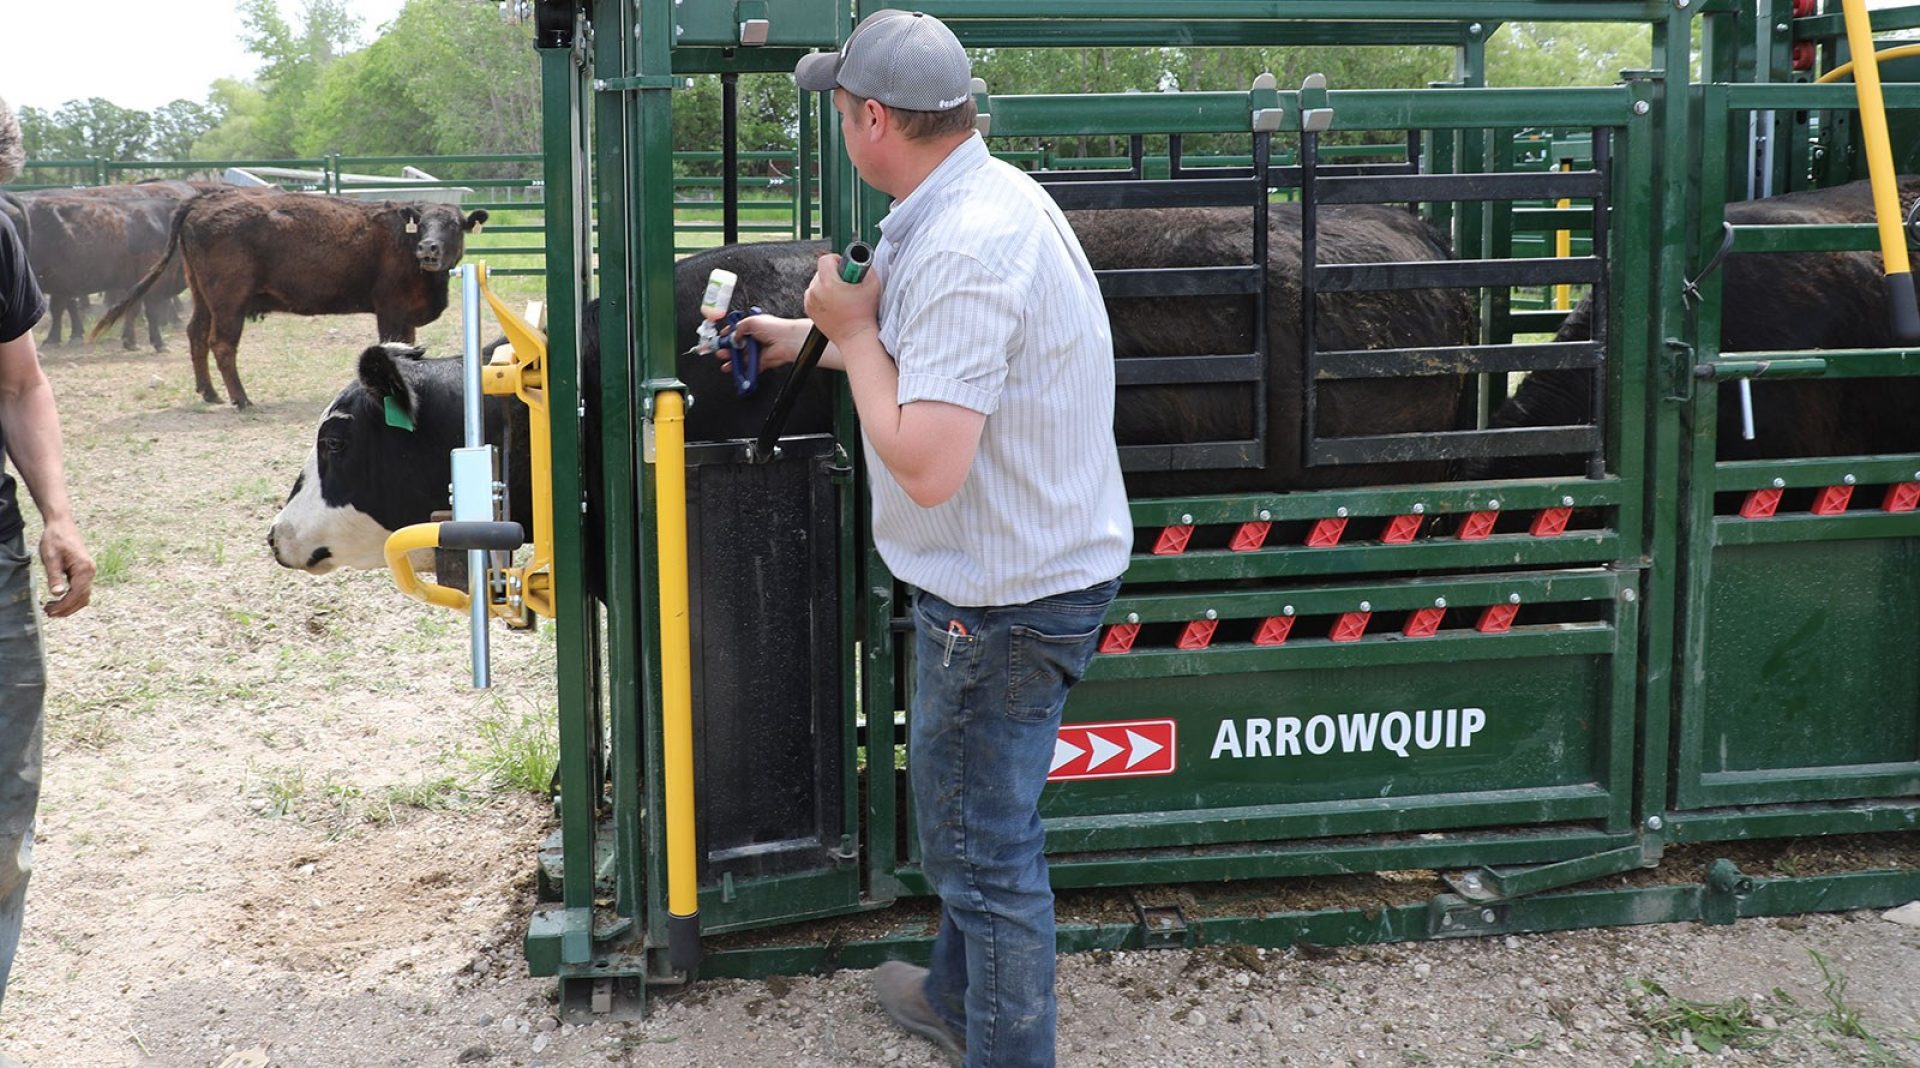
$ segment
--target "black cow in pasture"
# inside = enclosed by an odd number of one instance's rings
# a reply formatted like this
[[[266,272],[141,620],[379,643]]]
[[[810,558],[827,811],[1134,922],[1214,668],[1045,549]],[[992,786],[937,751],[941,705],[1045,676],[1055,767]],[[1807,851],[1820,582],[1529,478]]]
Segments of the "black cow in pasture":
[[[488,218],[484,209],[464,215],[456,206],[422,202],[367,202],[324,196],[215,190],[184,201],[173,215],[162,260],[94,329],[95,337],[160,280],[178,252],[195,305],[188,329],[196,386],[205,401],[218,403],[207,367],[209,354],[218,365],[229,399],[238,408],[250,403],[237,373],[237,347],[246,317],[272,312],[312,315],[373,312],[380,340],[412,343],[416,327],[435,321],[448,304],[449,271],[464,255],[464,236]]]
[[[170,216],[180,199],[170,187],[139,185],[36,192],[20,196],[33,232],[28,254],[51,311],[45,346],[54,347],[63,342],[63,323],[71,325],[71,336],[77,343],[82,333],[82,310],[89,293],[126,293],[159,264],[165,251]],[[180,270],[163,271],[140,304],[147,317],[149,343],[158,352],[166,348],[159,327],[174,295],[185,287]],[[123,348],[136,348],[133,317],[128,317],[123,334]]]
[[[1730,254],[1723,263],[1722,352],[1896,347],[1901,344],[1892,333],[1880,256],[1877,252]],[[1744,440],[1736,383],[1723,384],[1718,410],[1716,458],[1734,460],[1920,452],[1920,379],[1909,378],[1753,381],[1754,439]],[[1875,219],[1869,182],[1861,182],[1727,205],[1725,218],[1734,225],[1868,223]],[[1491,420],[1495,428],[1579,424],[1589,419],[1592,382],[1589,371],[1537,371],[1530,374]],[[1474,462],[1462,468],[1467,478],[1539,477],[1579,473],[1581,458],[1538,457]],[[1575,307],[1555,340],[1580,340],[1590,337],[1592,309],[1590,298]],[[1902,178],[1902,209],[1920,199],[1920,179]]]
[[[458,360],[424,360],[375,347],[363,354],[360,379],[343,390],[323,417],[314,451],[269,536],[277,562],[317,573],[340,567],[382,567],[385,535],[447,506],[448,452],[461,443]],[[1356,484],[1383,469],[1301,469],[1298,428],[1301,350],[1298,335],[1299,214],[1275,208],[1269,274],[1274,296],[1269,312],[1271,413],[1267,472],[1130,473],[1133,494],[1219,492],[1252,487],[1279,490],[1307,485]],[[1169,209],[1144,226],[1141,211],[1069,214],[1095,266],[1211,266],[1251,255],[1251,237],[1243,213]],[[693,347],[701,294],[711,269],[721,267],[739,274],[733,304],[793,317],[825,243],[785,242],[721,247],[680,261],[676,269],[676,352]],[[1472,303],[1463,291],[1425,291],[1407,294],[1360,294],[1355,301],[1323,297],[1321,342],[1328,347],[1402,347],[1465,343],[1472,338]],[[1181,299],[1110,303],[1117,355],[1249,352],[1252,345],[1250,303],[1242,298]],[[1171,386],[1122,390],[1116,411],[1116,435],[1122,443],[1251,437],[1254,401],[1249,387]],[[1441,378],[1412,383],[1341,383],[1372,388],[1323,397],[1323,427],[1334,433],[1450,430],[1459,397],[1459,381]],[[1321,262],[1442,259],[1449,253],[1427,224],[1395,208],[1332,209],[1323,214]],[[768,372],[755,392],[742,398],[711,354],[683,354],[677,370],[694,400],[687,416],[692,442],[756,436],[790,368]],[[794,412],[787,433],[811,433],[830,427],[833,376],[815,375]],[[381,407],[389,394],[428,412],[410,433],[387,426]],[[584,353],[583,383],[597,381],[597,346]],[[597,442],[596,405],[588,404],[587,441]]]
[[[19,235],[23,245],[31,256],[31,225],[26,204],[15,194],[0,188],[0,216],[5,216]]]

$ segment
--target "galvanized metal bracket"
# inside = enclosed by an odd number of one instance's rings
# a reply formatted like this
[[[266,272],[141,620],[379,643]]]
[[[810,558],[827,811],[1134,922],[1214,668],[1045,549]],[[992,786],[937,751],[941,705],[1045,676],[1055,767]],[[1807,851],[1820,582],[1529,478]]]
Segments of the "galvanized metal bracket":
[[[1277,132],[1284,128],[1285,109],[1281,106],[1277,89],[1277,80],[1271,72],[1265,72],[1256,77],[1250,90],[1251,114],[1251,129],[1255,132]]]
[[[1190,930],[1182,908],[1177,905],[1148,906],[1135,897],[1133,904],[1141,936],[1141,949],[1180,949],[1188,947]]]
[[[1642,867],[1647,862],[1643,845],[1637,842],[1620,848],[1542,865],[1496,868],[1486,867],[1444,874],[1443,879],[1463,900],[1479,903],[1497,902],[1573,885],[1596,878]]]
[[[1300,131],[1310,133],[1322,133],[1332,128],[1335,113],[1329,103],[1327,91],[1327,79],[1323,73],[1312,73],[1305,78],[1299,91]]]

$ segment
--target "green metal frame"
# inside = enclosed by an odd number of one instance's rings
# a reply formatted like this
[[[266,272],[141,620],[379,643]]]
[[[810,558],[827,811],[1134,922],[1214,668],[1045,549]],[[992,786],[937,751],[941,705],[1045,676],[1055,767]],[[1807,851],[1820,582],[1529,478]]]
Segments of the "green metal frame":
[[[1415,868],[1455,870],[1454,893],[1366,918],[1352,911],[1196,921],[1176,941],[1370,941],[1850,907],[1915,897],[1913,872],[1844,874],[1815,880],[1753,880],[1724,865],[1701,885],[1598,893],[1560,890],[1600,875],[1656,864],[1669,842],[1916,830],[1920,764],[1893,760],[1729,776],[1704,764],[1700,679],[1715,570],[1734,552],[1832,552],[1835,545],[1920,545],[1920,523],[1909,514],[1739,523],[1714,514],[1713,497],[1777,477],[1816,486],[1843,469],[1863,481],[1897,478],[1910,456],[1738,466],[1713,459],[1714,391],[1695,376],[1920,374],[1920,352],[1785,354],[1719,359],[1716,278],[1696,316],[1680,296],[1716,246],[1722,204],[1746,167],[1744,115],[1784,140],[1800,111],[1830,117],[1850,103],[1850,89],[1784,84],[1792,40],[1836,33],[1819,15],[1771,33],[1786,0],[1714,0],[1688,8],[1650,0],[1429,0],[1413,22],[1399,0],[1214,0],[1199,21],[1177,0],[926,0],[972,46],[1122,46],[1162,41],[1174,19],[1200,43],[1453,44],[1460,60],[1448,88],[1327,92],[1336,130],[1424,131],[1423,166],[1439,173],[1539,167],[1513,140],[1520,128],[1612,130],[1607,465],[1602,476],[1134,501],[1136,527],[1300,524],[1337,515],[1364,523],[1416,512],[1448,523],[1472,513],[1574,507],[1597,520],[1556,537],[1425,538],[1135,556],[1109,621],[1163,629],[1210,617],[1231,628],[1277,614],[1321,621],[1361,609],[1391,617],[1445,600],[1451,611],[1518,602],[1543,620],[1491,635],[1456,626],[1427,639],[1377,632],[1351,643],[1305,631],[1280,646],[1149,647],[1097,659],[1067,707],[1069,724],[1154,715],[1178,720],[1180,768],[1206,767],[1222,719],[1407,707],[1424,692],[1459,705],[1486,691],[1527,710],[1488,730],[1488,757],[1361,755],[1327,770],[1210,769],[1201,779],[1088,781],[1050,787],[1042,801],[1056,886],[1086,888]],[[561,847],[545,866],[559,900],[536,915],[526,943],[533,970],[564,982],[682,982],[666,967],[659,671],[653,612],[652,465],[646,451],[650,397],[672,381],[670,97],[678,75],[726,70],[785,70],[809,47],[831,47],[882,0],[743,0],[735,9],[592,0],[593,45],[543,50],[548,188],[574,194],[573,226],[548,229],[547,256],[576,269],[548,277],[554,317],[570,326],[587,291],[585,205],[598,217],[608,591],[602,664],[599,612],[561,572]],[[917,865],[900,751],[911,669],[894,627],[905,606],[867,530],[859,472],[841,504],[842,648],[859,651],[858,672],[844,671],[846,834],[861,847],[859,865],[702,887],[701,922],[711,935],[874,909],[929,891]],[[1281,142],[1299,132],[1300,93],[1259,89],[1248,92],[981,97],[994,137],[1248,132],[1254,110],[1278,113]],[[1604,89],[1485,89],[1485,40],[1511,20],[1637,22],[1653,37],[1653,66]],[[886,200],[856,182],[826,101],[803,109],[802,137],[818,136],[820,232],[836,245],[873,234]],[[1459,248],[1506,256],[1526,233],[1587,226],[1587,211],[1468,202],[1428,206]],[[729,947],[710,956],[704,974],[756,974],[925,952],[923,930],[872,943]],[[1740,233],[1738,251],[1871,247],[1871,227],[1767,228]],[[1511,307],[1503,291],[1482,304],[1488,338],[1552,329],[1560,313]],[[1143,923],[1061,930],[1062,949],[1167,944]],[[770,48],[737,47],[738,19],[768,18]],[[837,434],[848,456],[860,457],[850,402],[841,396]],[[1812,172],[1805,152],[1776,152],[1779,182]],[[1703,84],[1690,81],[1694,20],[1704,22]],[[1920,106],[1920,86],[1890,84],[1889,107]],[[1505,386],[1485,376],[1482,419]],[[1876,12],[1877,26],[1911,25],[1906,14]],[[577,545],[577,523],[561,524],[562,545]]]

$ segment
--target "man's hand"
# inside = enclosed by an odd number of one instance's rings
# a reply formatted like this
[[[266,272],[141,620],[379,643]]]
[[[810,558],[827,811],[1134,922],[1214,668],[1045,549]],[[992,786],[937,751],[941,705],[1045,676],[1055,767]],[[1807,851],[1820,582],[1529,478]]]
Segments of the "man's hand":
[[[759,314],[744,318],[730,330],[731,335],[739,339],[754,338],[760,343],[760,369],[764,371],[793,363],[797,358],[799,350],[813,324],[810,320],[784,318],[767,314]],[[715,348],[714,353],[721,361],[721,371],[731,371],[730,349]]]
[[[70,519],[47,522],[39,544],[39,553],[47,575],[49,600],[42,606],[50,617],[65,617],[77,612],[89,603],[96,567],[85,547],[77,528]]]
[[[849,341],[865,333],[878,333],[877,313],[882,287],[879,279],[870,274],[862,283],[851,284],[840,279],[841,255],[828,253],[818,258],[816,276],[805,293],[805,307],[814,324],[829,339],[844,349]]]

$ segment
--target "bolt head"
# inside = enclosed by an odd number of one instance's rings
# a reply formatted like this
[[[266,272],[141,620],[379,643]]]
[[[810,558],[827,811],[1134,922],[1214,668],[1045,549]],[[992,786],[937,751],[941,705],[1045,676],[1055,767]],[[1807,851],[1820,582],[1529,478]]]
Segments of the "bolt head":
[[[1463,879],[1463,884],[1470,887],[1478,887],[1481,883],[1478,875],[1474,873],[1467,873]]]
[[[1267,509],[1262,509],[1258,514],[1259,521],[1270,521],[1272,517],[1271,511]]]
[[[1561,499],[1561,505],[1564,507],[1572,507],[1574,504],[1574,498],[1570,496],[1563,496]]]
[[[1621,590],[1621,598],[1624,602],[1633,603],[1637,598],[1637,594],[1635,590],[1631,588]]]
[[[1207,609],[1204,613],[1204,618],[1208,620],[1218,620],[1218,614],[1215,609]]]
[[[1180,518],[1180,525],[1192,525],[1194,522],[1194,517],[1190,514],[1183,514]]]
[[[1516,605],[1520,604],[1522,600],[1521,595],[1517,592],[1509,594],[1508,603]]]
[[[595,78],[592,83],[592,88],[596,91],[605,91],[608,83],[605,79]]]
[[[1843,484],[1851,486],[1856,484],[1857,482],[1856,476],[1852,474],[1847,474],[1843,476]]]
[[[1484,32],[1484,26],[1480,23],[1476,22],[1469,25],[1468,32],[1471,36],[1478,37]]]
[[[1412,514],[1419,515],[1424,514],[1426,507],[1423,503],[1416,503],[1412,505],[1411,512]]]
[[[1441,926],[1444,928],[1451,928],[1454,924],[1454,919],[1451,914],[1441,916]]]
[[[1433,607],[1443,609],[1447,607],[1447,600],[1443,597],[1436,597],[1433,603]]]
[[[1635,115],[1644,116],[1650,113],[1651,107],[1649,102],[1643,100],[1634,102],[1632,110]]]
[[[1785,34],[1790,31],[1790,27],[1788,23],[1784,22],[1775,23],[1774,30],[1775,34]]]
[[[1486,924],[1491,924],[1495,922],[1496,918],[1496,913],[1491,909],[1483,909],[1480,914],[1481,921]]]
[[[1295,607],[1292,605],[1284,605],[1282,611],[1282,615],[1290,617],[1295,615]]]
[[[1647,829],[1657,831],[1663,828],[1664,822],[1661,816],[1657,815],[1651,815],[1645,821],[1645,825]]]
[[[1363,601],[1359,603],[1358,610],[1361,612],[1372,612],[1372,607],[1370,601]]]
[[[1496,499],[1489,499],[1487,506],[1488,510],[1498,510],[1500,507],[1500,502]]]
[[[1776,477],[1771,480],[1772,488],[1780,489],[1785,487],[1786,484],[1784,478]]]
[[[1346,518],[1349,514],[1349,509],[1343,506],[1336,509],[1336,518]]]
[[[1129,612],[1126,617],[1126,623],[1136,625],[1140,623],[1140,615],[1136,612]]]

